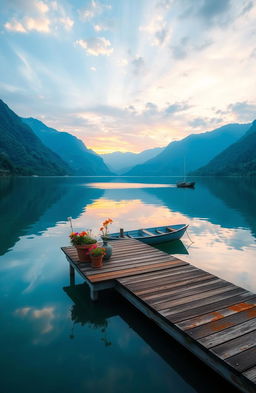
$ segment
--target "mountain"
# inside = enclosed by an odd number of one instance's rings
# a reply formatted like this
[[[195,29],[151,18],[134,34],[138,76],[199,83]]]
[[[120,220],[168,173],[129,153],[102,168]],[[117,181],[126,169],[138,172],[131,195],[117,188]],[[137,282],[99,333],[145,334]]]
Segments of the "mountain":
[[[13,174],[15,174],[15,168],[8,158],[8,156],[4,153],[0,153],[0,176],[8,175]]]
[[[65,160],[72,169],[74,175],[102,175],[104,176],[112,174],[101,157],[91,150],[87,148],[81,140],[74,136],[66,132],[61,132],[47,126],[39,120],[32,118],[23,118],[23,122],[29,126],[45,145],[60,156],[64,160]]]
[[[105,162],[109,167],[112,171],[118,174],[122,174],[128,171],[135,166],[143,163],[159,154],[165,148],[161,147],[157,147],[159,148],[154,148],[143,151],[139,153],[123,152],[115,152],[107,154],[101,154],[101,156]]]
[[[12,174],[33,175],[66,175],[71,173],[71,169],[69,167],[60,157],[45,146],[33,132],[28,125],[24,124],[20,117],[15,114],[1,99],[0,101],[0,150],[1,158],[0,162],[1,174],[6,173]]]
[[[141,165],[136,166],[125,174],[130,176],[137,175],[159,175],[180,176],[184,176],[184,158],[186,162],[186,172],[190,172],[206,164],[214,157],[230,145],[238,140],[249,128],[250,124],[229,124],[214,130],[199,134],[192,134],[181,140],[172,142],[157,156]]]
[[[256,148],[256,120],[254,120],[251,126],[247,132],[237,142],[233,144],[223,151],[212,160],[205,166],[192,173],[197,175],[224,176],[235,176],[256,175],[256,154],[255,156]]]

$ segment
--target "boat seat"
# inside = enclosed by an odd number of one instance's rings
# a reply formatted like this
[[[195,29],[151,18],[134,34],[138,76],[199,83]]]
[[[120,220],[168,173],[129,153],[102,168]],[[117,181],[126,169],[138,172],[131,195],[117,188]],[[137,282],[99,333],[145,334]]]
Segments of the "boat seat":
[[[149,236],[154,236],[154,234],[144,229],[141,229],[141,231]]]
[[[167,233],[156,229],[156,231],[155,229],[156,233],[161,234],[165,234]]]
[[[170,227],[167,227],[167,229],[169,232],[173,232],[177,230]]]

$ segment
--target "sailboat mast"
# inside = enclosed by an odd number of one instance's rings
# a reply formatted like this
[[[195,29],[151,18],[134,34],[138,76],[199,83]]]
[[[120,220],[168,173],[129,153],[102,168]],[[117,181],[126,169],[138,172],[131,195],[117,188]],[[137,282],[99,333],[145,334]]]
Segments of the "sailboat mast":
[[[183,163],[184,169],[183,167],[184,173],[184,177],[183,175],[184,181],[185,183],[186,179],[186,168],[185,155],[183,159]]]

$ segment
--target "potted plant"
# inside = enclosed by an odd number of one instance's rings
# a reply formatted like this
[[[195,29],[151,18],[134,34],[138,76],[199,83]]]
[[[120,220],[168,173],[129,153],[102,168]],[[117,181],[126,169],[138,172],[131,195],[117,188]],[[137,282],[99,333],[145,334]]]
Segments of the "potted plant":
[[[73,232],[69,235],[72,245],[76,248],[78,256],[80,262],[89,262],[90,260],[89,251],[92,246],[93,245],[97,243],[97,240],[92,237],[91,238],[91,234],[85,231],[83,231],[79,233],[77,232]]]
[[[113,220],[109,218],[103,222],[101,228],[100,227],[101,237],[103,241],[103,248],[105,249],[105,253],[104,260],[109,260],[112,254],[112,247],[108,242],[108,225],[111,224],[112,224]]]
[[[93,246],[90,250],[91,266],[94,268],[99,268],[103,266],[103,258],[105,254],[105,249],[101,247]]]

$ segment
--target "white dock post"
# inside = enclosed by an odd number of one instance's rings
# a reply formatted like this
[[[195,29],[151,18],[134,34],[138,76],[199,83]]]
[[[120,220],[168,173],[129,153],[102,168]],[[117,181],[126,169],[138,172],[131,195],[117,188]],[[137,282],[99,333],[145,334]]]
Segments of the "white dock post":
[[[92,301],[94,301],[98,300],[98,291],[91,287],[90,290],[90,297]]]

